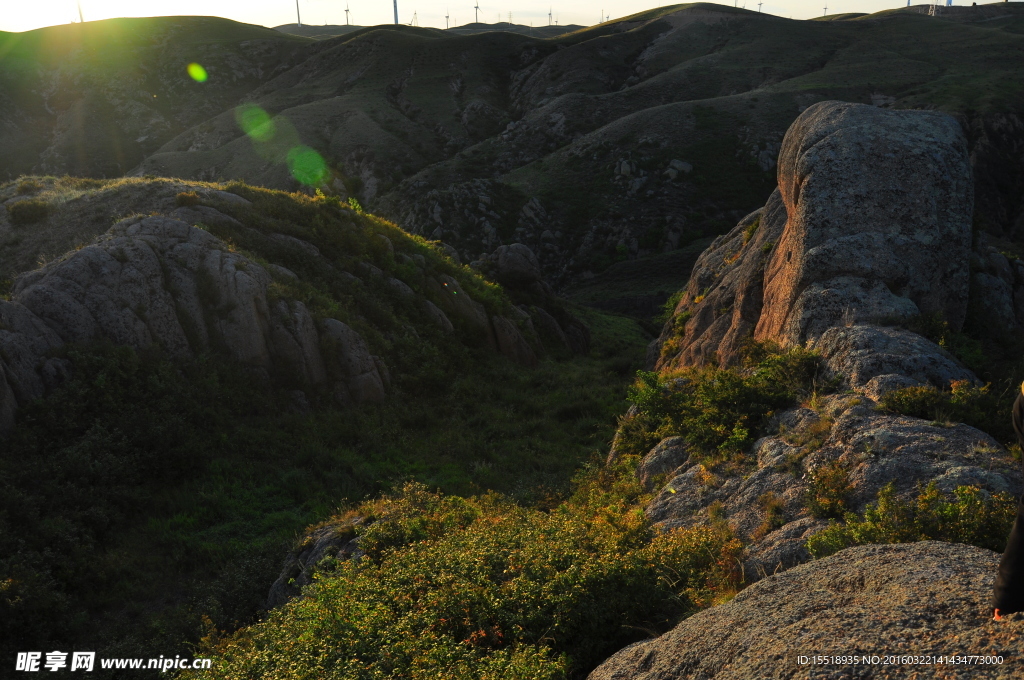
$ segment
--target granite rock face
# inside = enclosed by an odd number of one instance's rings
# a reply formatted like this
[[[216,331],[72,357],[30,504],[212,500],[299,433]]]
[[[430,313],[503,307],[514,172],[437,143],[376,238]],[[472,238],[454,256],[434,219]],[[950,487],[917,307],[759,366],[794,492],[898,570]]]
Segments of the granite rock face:
[[[94,243],[17,279],[10,301],[0,301],[0,377],[0,430],[11,425],[17,405],[42,396],[58,382],[64,368],[59,360],[46,357],[50,351],[65,344],[103,341],[139,349],[157,345],[172,356],[186,358],[212,350],[259,371],[285,371],[309,386],[333,382],[342,401],[380,401],[386,393],[377,362],[358,333],[337,320],[327,319],[320,329],[302,302],[279,300],[271,304],[267,296],[271,278],[267,271],[206,231],[167,217],[133,218],[117,224]]]
[[[913,544],[855,547],[767,578],[741,592],[730,602],[699,612],[660,637],[631,645],[611,657],[589,675],[589,680],[722,680],[832,678],[1016,678],[1024,672],[1024,618],[1018,617],[1002,622],[991,622],[990,601],[998,554],[977,547],[936,542],[922,542]],[[1001,665],[903,664],[813,665],[799,662],[798,656],[833,655],[882,656],[889,655],[962,655],[1003,656]]]
[[[950,116],[936,112],[887,110],[871,106],[824,101],[808,108],[790,127],[784,139],[778,165],[779,188],[787,213],[787,225],[765,270],[764,308],[754,336],[792,346],[814,338],[840,322],[854,323],[937,313],[958,330],[965,319],[969,285],[973,187],[966,140],[958,122]]]
[[[647,485],[673,449],[681,463],[665,477],[666,481],[646,508],[647,516],[661,528],[688,527],[708,523],[714,514],[725,520],[748,546],[745,576],[749,582],[811,558],[802,545],[809,536],[826,525],[810,516],[806,497],[818,470],[841,469],[849,486],[845,501],[849,510],[862,513],[887,483],[894,482],[897,496],[906,499],[915,497],[920,487],[933,481],[947,494],[962,485],[976,486],[990,493],[1019,494],[1022,486],[1020,469],[1003,447],[989,435],[965,424],[943,424],[877,411],[875,402],[864,396],[834,395],[822,398],[817,411],[799,407],[776,415],[773,433],[756,441],[750,454],[757,464],[746,476],[722,476],[698,461],[684,455],[686,445],[671,437],[659,443],[641,462],[638,473]]]
[[[718,237],[696,262],[684,295],[658,341],[662,351],[656,367],[665,369],[705,364],[711,360],[727,366],[739,361],[742,346],[753,333],[762,313],[766,263],[786,224],[786,211],[780,192],[776,190],[763,208],[747,216],[728,234]],[[665,345],[670,337],[685,329],[675,348]]]
[[[822,333],[816,341],[808,343],[809,347],[818,351],[827,367],[835,374],[843,375],[853,389],[863,389],[876,399],[889,390],[919,385],[930,385],[945,389],[954,381],[977,382],[976,377],[945,350],[922,336],[900,328],[859,325],[832,327]]]
[[[725,365],[738,362],[740,346],[749,337],[790,347],[816,340],[833,327],[898,322],[921,314],[942,316],[954,330],[960,328],[966,315],[970,278],[973,189],[966,139],[954,118],[937,112],[889,110],[840,102],[822,102],[810,107],[789,127],[777,163],[779,188],[763,209],[744,218],[729,234],[718,238],[698,260],[685,293],[661,338],[660,369],[697,365],[713,360]],[[1012,300],[1012,289],[1003,297]]]

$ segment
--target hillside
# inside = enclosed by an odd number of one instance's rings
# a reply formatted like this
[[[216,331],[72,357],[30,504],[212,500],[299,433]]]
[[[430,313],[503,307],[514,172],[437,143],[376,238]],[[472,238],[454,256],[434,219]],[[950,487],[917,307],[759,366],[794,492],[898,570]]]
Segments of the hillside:
[[[1019,616],[996,626],[985,603],[1024,482],[1009,411],[1024,379],[1024,9],[1015,3],[845,14],[798,22],[714,3],[665,6],[594,26],[547,30],[471,23],[449,31],[408,26],[262,28],[209,17],[119,19],[0,35],[0,656],[9,661],[25,650],[95,649],[99,659],[206,657],[208,670],[174,668],[174,678],[308,680],[571,680],[644,677],[1017,677],[1024,662]],[[808,653],[1005,654],[1005,665],[792,663],[800,643]],[[122,679],[125,672],[98,665],[94,677]]]
[[[494,488],[527,503],[562,494],[574,471],[607,441],[623,403],[622,385],[641,360],[646,336],[631,321],[569,309],[558,300],[502,288],[449,258],[440,248],[336,199],[182,180],[26,178],[1,186],[5,266],[19,274],[4,282],[0,311],[0,464],[2,479],[0,522],[0,633],[4,654],[74,642],[109,656],[181,652],[203,634],[203,619],[228,630],[257,616],[294,535],[343,507],[411,478],[451,493],[470,494]],[[27,260],[26,250],[52,253],[44,264]],[[532,299],[517,307],[510,295]]]
[[[0,74],[19,94],[5,104],[8,154],[0,173],[175,176],[205,181],[242,181],[292,191],[313,179],[295,174],[294,153],[311,148],[323,160],[313,175],[344,200],[349,196],[420,235],[450,243],[467,262],[510,242],[524,242],[537,253],[548,282],[560,289],[588,278],[618,261],[649,257],[720,233],[767,198],[773,185],[774,160],[783,133],[799,112],[817,100],[839,99],[899,108],[935,108],[961,115],[972,150],[981,225],[998,238],[1019,239],[1024,171],[1021,74],[1024,10],[1013,4],[961,7],[932,18],[919,6],[869,15],[842,15],[827,21],[795,21],[725,6],[695,4],[669,6],[553,37],[465,26],[449,31],[404,26],[348,27],[343,35],[321,41],[205,18],[126,20],[54,28],[3,38],[21,57],[0,59]],[[89,68],[94,58],[75,59],[91,94],[82,99],[67,68],[55,70],[41,46],[58,39],[67,44],[109,42],[132,59],[118,58],[114,70]],[[241,114],[268,116],[275,139],[253,140],[239,123]],[[22,75],[26,63],[42,71],[65,96],[57,101]],[[194,83],[183,69],[191,61],[207,64],[208,82]],[[655,288],[635,298],[645,311],[663,297]],[[169,59],[138,46],[144,41],[176,49]]]
[[[237,99],[291,64],[306,41],[267,29],[209,17],[175,17],[146,19],[121,19],[57,26],[21,33],[0,33],[0,142],[5,152],[0,160],[0,178],[7,180],[30,173],[95,177],[120,177],[174,136],[233,105]],[[187,75],[186,66],[198,62],[217,83],[217,88],[205,88]]]
[[[585,28],[579,25],[557,26],[541,26],[535,27],[517,24],[503,23],[490,24],[482,23],[469,23],[446,29],[447,34],[466,35],[497,31],[525,34],[539,38],[549,38],[573,32]],[[287,24],[274,27],[274,30],[290,34],[322,40],[344,35],[364,28],[363,26],[347,25],[326,25],[322,26],[308,25]]]
[[[1012,450],[1009,410],[1020,383],[1020,320],[1008,300],[1024,286],[1024,262],[988,246],[974,227],[974,189],[967,138],[957,119],[938,111],[898,110],[830,100],[808,107],[787,130],[777,159],[778,186],[765,203],[704,249],[647,359],[655,370],[639,372],[604,464],[585,469],[573,480],[572,493],[546,512],[523,508],[496,494],[457,499],[411,485],[333,516],[297,541],[269,595],[267,618],[233,634],[208,636],[202,649],[217,661],[213,677],[567,678],[817,677],[821,672],[870,678],[947,677],[950,663],[903,658],[863,662],[825,654],[834,646],[871,656],[880,644],[900,654],[944,655],[967,641],[990,659],[970,677],[1012,677],[1021,671],[1019,616],[1004,625],[985,624],[997,552],[1005,547],[1022,481],[1018,450]],[[798,661],[801,643],[815,663]],[[997,375],[999,382],[984,384],[977,376]]]
[[[449,241],[469,261],[505,242],[522,241],[538,252],[552,284],[564,285],[618,261],[659,253],[720,232],[766,199],[772,187],[773,163],[783,132],[801,110],[815,101],[833,98],[904,108],[925,107],[962,113],[978,150],[975,163],[987,205],[983,216],[995,232],[1012,231],[1019,215],[1020,154],[1019,139],[1021,10],[1011,5],[1008,17],[994,19],[978,10],[977,24],[898,11],[831,22],[799,22],[713,4],[665,7],[545,41],[502,32],[456,37],[435,30],[384,26],[321,43],[307,61],[250,94],[252,101],[295,127],[297,137],[320,152],[335,175],[334,186],[422,235]],[[211,131],[192,130],[150,157],[136,172],[210,178],[235,177],[279,187],[296,186],[281,163],[257,153],[226,112]],[[962,57],[951,61],[942,56],[952,48]]]

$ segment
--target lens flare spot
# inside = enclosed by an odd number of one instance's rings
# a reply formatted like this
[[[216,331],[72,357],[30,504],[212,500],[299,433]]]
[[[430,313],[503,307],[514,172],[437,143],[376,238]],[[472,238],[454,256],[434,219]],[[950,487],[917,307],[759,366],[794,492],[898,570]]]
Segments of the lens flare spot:
[[[260,107],[253,105],[244,105],[236,109],[236,120],[243,131],[254,140],[261,142],[268,142],[274,138],[276,131],[276,126],[268,113]]]
[[[208,75],[204,67],[197,63],[190,63],[187,67],[187,71],[190,77],[197,82],[203,83],[208,79]]]
[[[299,182],[308,186],[319,186],[325,182],[329,174],[326,163],[320,154],[308,146],[298,146],[288,151],[287,160],[289,169],[293,177]]]

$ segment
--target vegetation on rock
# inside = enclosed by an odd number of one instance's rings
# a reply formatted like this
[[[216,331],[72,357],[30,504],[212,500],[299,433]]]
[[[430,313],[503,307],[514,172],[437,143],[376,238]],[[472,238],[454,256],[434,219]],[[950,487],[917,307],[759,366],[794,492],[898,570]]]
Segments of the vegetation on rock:
[[[721,461],[747,450],[770,413],[809,396],[815,390],[819,361],[813,352],[800,348],[783,351],[771,345],[750,345],[744,366],[733,368],[711,366],[684,369],[667,374],[642,371],[628,394],[635,408],[635,414],[625,416],[620,423],[621,433],[616,450],[624,454],[642,455],[663,438],[676,435],[682,436],[708,461]]]
[[[904,543],[927,540],[937,540],[974,545],[998,552],[1003,552],[1016,512],[1016,499],[1004,493],[990,495],[976,487],[961,486],[945,494],[933,482],[922,488],[914,501],[905,501],[898,498],[891,483],[879,492],[877,501],[869,506],[862,517],[847,512],[842,523],[832,522],[828,528],[810,538],[807,543],[808,550],[817,558],[828,556],[850,546],[872,544]]]
[[[665,631],[685,615],[735,590],[738,543],[721,529],[703,528],[652,534],[642,512],[599,481],[606,472],[594,471],[580,479],[574,497],[548,511],[525,508],[496,493],[468,499],[437,494],[420,485],[407,485],[396,494],[369,503],[359,511],[368,516],[359,547],[367,553],[359,559],[323,565],[315,582],[298,598],[271,613],[269,618],[230,637],[207,636],[203,653],[214,655],[214,674],[201,677],[242,678],[268,674],[278,678],[513,678],[579,678],[624,644]]]

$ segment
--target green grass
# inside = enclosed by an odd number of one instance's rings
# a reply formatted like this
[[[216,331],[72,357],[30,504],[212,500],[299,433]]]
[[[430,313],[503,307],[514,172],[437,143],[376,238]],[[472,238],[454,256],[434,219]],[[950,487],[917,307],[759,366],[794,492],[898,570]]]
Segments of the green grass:
[[[706,527],[653,534],[640,509],[625,503],[617,491],[602,486],[600,472],[580,478],[575,497],[548,512],[528,509],[495,494],[467,499],[430,493],[424,486],[408,485],[395,495],[367,504],[362,511],[372,520],[360,531],[366,555],[359,560],[324,564],[315,583],[264,621],[223,639],[208,634],[201,654],[214,656],[213,673],[201,677],[355,678],[581,678],[616,649],[648,635],[666,630],[681,618],[731,592],[735,585],[733,565],[739,546],[726,531]]]
[[[590,355],[542,359],[536,368],[523,368],[492,352],[467,328],[446,336],[426,322],[419,307],[381,287],[358,284],[341,273],[369,262],[443,305],[426,280],[448,274],[493,313],[508,312],[510,303],[501,288],[447,258],[432,244],[372,215],[358,213],[331,197],[288,194],[236,184],[227,188],[252,200],[253,207],[217,204],[247,226],[208,229],[260,264],[279,263],[298,273],[302,280],[280,279],[270,286],[272,295],[302,300],[316,317],[332,316],[352,324],[390,367],[393,385],[386,403],[340,409],[327,391],[296,383],[293,376],[273,374],[269,382],[210,355],[182,364],[160,355],[102,346],[65,348],[72,377],[40,402],[21,407],[15,429],[0,451],[0,632],[4,652],[86,642],[111,656],[160,655],[199,640],[204,616],[224,631],[254,619],[295,535],[338,510],[414,479],[449,494],[474,495],[494,490],[527,505],[565,497],[577,469],[608,445],[619,413],[626,409],[625,384],[641,362],[648,336],[632,321],[582,308],[574,310],[592,329]],[[147,180],[101,181],[82,187],[43,178],[45,201],[57,202],[59,192],[148,191]],[[295,236],[315,245],[324,257],[310,258],[267,237],[274,232]],[[168,202],[206,203],[201,190],[182,192],[179,185],[157,181]],[[290,390],[305,389],[313,412],[297,411]],[[390,238],[394,254],[379,236]]]

